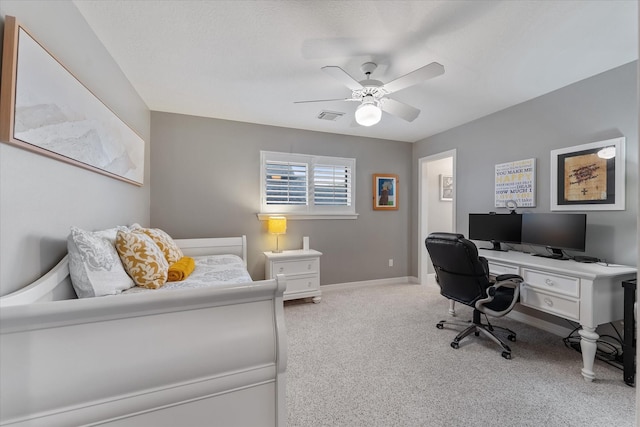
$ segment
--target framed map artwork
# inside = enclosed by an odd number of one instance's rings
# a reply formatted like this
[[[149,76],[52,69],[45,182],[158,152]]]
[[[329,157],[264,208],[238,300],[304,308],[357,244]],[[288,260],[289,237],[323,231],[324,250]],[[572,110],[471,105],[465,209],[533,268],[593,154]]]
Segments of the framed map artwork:
[[[560,149],[551,151],[551,211],[579,210],[625,210],[625,137],[613,139]]]

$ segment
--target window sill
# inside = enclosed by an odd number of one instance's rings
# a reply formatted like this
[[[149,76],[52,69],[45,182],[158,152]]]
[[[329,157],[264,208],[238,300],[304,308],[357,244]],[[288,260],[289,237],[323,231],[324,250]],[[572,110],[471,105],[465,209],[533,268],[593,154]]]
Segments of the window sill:
[[[284,213],[280,214],[276,213],[258,213],[257,216],[259,220],[266,220],[272,216],[283,216],[287,218],[287,220],[321,220],[342,219],[346,219],[353,220],[357,219],[359,214],[330,214],[332,213],[324,214],[319,214],[317,213],[313,214],[291,213]]]

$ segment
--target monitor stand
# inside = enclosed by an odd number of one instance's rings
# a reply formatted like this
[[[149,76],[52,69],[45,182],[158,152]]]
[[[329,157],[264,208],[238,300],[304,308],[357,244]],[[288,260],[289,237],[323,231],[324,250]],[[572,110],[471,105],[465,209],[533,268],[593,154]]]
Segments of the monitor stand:
[[[552,252],[549,254],[534,254],[534,256],[542,257],[560,260],[569,260],[570,258],[566,256],[565,255],[562,250],[557,248],[548,247],[546,248]]]
[[[501,243],[498,241],[492,240],[491,242],[493,246],[494,247],[489,248],[485,248],[483,249],[490,250],[507,252],[509,250],[501,248]]]

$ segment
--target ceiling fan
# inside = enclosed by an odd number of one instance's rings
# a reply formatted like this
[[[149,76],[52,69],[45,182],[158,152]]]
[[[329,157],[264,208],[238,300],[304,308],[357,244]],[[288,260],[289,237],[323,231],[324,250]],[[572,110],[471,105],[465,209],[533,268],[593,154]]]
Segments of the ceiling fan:
[[[388,97],[387,95],[414,85],[426,80],[436,77],[444,73],[444,68],[441,64],[434,62],[413,71],[385,84],[378,80],[369,78],[371,74],[377,67],[377,63],[367,62],[360,67],[366,77],[364,80],[358,81],[338,66],[326,66],[321,69],[342,83],[352,91],[351,98],[327,99],[322,100],[300,101],[294,103],[302,103],[338,101],[356,101],[361,103],[356,109],[355,118],[357,123],[363,126],[371,126],[379,122],[383,111],[410,122],[419,116],[420,110],[414,107]]]

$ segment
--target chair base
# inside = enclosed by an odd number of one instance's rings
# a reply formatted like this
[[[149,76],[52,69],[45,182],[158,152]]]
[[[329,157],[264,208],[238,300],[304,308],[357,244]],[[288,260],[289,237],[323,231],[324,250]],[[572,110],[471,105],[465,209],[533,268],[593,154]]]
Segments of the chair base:
[[[458,334],[451,343],[451,347],[455,349],[459,348],[460,341],[472,333],[478,337],[481,333],[492,340],[502,348],[502,356],[506,359],[511,359],[511,349],[504,341],[494,334],[494,330],[500,330],[506,332],[508,341],[516,342],[516,333],[507,328],[487,324],[483,324],[480,319],[480,312],[474,309],[473,316],[473,321],[466,322],[441,320],[436,326],[439,329],[443,329],[445,324],[466,326],[468,327]]]

